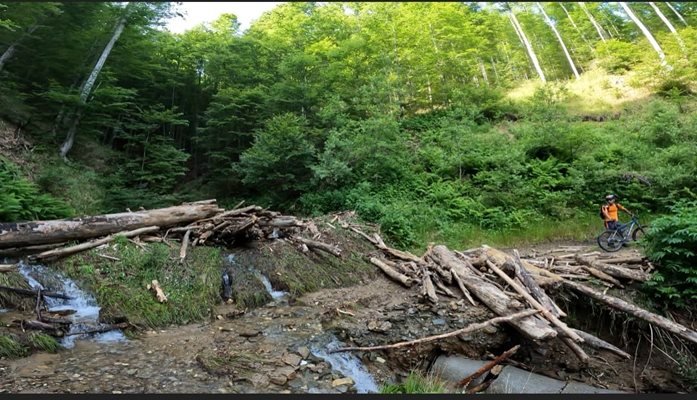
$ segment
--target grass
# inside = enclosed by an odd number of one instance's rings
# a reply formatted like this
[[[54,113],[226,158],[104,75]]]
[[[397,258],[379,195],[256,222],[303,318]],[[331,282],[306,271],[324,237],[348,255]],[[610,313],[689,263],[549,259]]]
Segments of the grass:
[[[28,349],[15,340],[12,336],[3,334],[4,335],[0,335],[0,357],[11,358],[16,358],[26,356],[28,352]]]
[[[94,250],[65,259],[60,266],[68,276],[79,281],[94,293],[97,301],[102,308],[101,318],[106,322],[116,322],[124,318],[133,324],[152,328],[174,324],[184,324],[201,320],[211,315],[212,307],[220,301],[219,293],[221,284],[222,256],[217,248],[197,247],[190,250],[184,263],[180,264],[178,260],[179,249],[159,243],[149,244],[143,249],[125,240],[118,240],[106,250]],[[168,298],[167,303],[159,303],[152,292],[145,288],[152,280],[158,280]],[[96,253],[106,253],[120,260],[115,261],[99,257]]]
[[[28,335],[27,339],[31,348],[40,351],[52,353],[55,353],[61,349],[62,347],[57,341],[54,337],[41,333],[32,332]]]
[[[446,393],[447,391],[446,385],[434,376],[430,375],[424,375],[416,371],[412,371],[402,384],[390,384],[383,386],[380,392],[382,394],[414,394],[437,393]]]
[[[34,297],[22,296],[10,291],[0,291],[0,308],[17,309],[21,311],[33,310],[35,306],[36,300]],[[0,273],[0,285],[31,290],[31,288],[24,277],[18,272],[8,272],[6,273]]]

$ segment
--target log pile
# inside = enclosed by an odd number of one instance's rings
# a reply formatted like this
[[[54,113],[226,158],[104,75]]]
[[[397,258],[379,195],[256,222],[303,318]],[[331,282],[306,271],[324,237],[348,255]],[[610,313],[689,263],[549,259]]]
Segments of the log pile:
[[[514,250],[512,255],[487,246],[461,251],[454,251],[442,245],[430,245],[423,256],[387,247],[378,234],[367,235],[360,226],[340,221],[342,227],[356,233],[376,246],[379,253],[370,255],[370,262],[378,267],[387,277],[408,289],[418,290],[424,302],[438,303],[453,297],[467,299],[471,305],[484,305],[500,318],[514,315],[518,317],[504,321],[532,342],[559,340],[575,354],[584,366],[591,359],[584,348],[588,347],[629,359],[629,354],[591,334],[569,326],[563,320],[566,314],[545,290],[564,288],[588,297],[606,306],[624,312],[693,343],[697,343],[697,332],[659,315],[652,313],[626,301],[606,294],[610,287],[621,288],[634,282],[643,282],[649,279],[653,265],[641,256],[621,257],[604,255],[598,252],[580,254],[581,249],[563,248],[544,254],[522,257]],[[594,285],[606,286],[604,292],[578,281],[590,281]],[[525,310],[537,312],[519,317]],[[381,346],[378,348],[390,348],[398,346]]]

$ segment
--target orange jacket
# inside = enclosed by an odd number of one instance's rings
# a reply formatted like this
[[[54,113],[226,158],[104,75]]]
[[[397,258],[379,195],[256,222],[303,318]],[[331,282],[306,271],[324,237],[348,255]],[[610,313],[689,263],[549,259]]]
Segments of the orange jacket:
[[[603,213],[605,216],[604,221],[618,221],[618,210],[620,209],[624,211],[629,213],[629,211],[619,203],[612,204],[605,204],[602,208]]]

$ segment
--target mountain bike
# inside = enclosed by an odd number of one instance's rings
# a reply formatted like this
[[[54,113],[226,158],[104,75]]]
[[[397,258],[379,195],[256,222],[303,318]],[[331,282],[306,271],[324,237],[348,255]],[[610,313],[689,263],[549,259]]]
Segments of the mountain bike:
[[[640,239],[645,233],[646,226],[642,226],[639,221],[637,216],[633,215],[630,221],[624,225],[618,222],[616,230],[609,229],[600,234],[597,238],[598,245],[604,250],[608,252],[614,252],[620,249],[631,240],[636,241]]]

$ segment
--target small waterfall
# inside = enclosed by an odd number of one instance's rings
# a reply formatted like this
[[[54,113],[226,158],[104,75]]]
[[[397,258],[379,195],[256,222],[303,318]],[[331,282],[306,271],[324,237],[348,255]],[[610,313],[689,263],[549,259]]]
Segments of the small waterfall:
[[[274,290],[269,279],[259,271],[252,266],[248,266],[247,270],[254,274],[260,281],[262,283],[266,290],[274,300],[279,300],[285,298],[289,293],[284,291],[280,291]],[[226,256],[226,260],[230,265],[239,266],[236,261],[235,254],[229,254]],[[222,278],[225,279],[225,276]]]
[[[45,302],[50,311],[69,310],[77,311],[68,317],[72,322],[69,334],[97,328],[104,326],[98,322],[100,308],[93,296],[83,291],[70,279],[65,277],[61,274],[42,265],[28,265],[21,261],[19,271],[27,280],[30,286],[34,289],[49,290],[37,279],[48,280],[55,282],[49,289],[73,297],[69,300],[45,297]],[[93,334],[92,338],[99,342],[110,342],[127,340],[120,330],[113,330],[108,332]],[[65,348],[72,348],[76,339],[85,337],[88,335],[70,335],[62,338],[61,343]]]
[[[333,369],[340,372],[354,381],[355,387],[358,393],[378,393],[380,389],[372,376],[365,367],[359,358],[350,352],[328,353],[332,350],[344,346],[335,336],[330,336],[327,344],[327,339],[324,340],[325,343],[314,343],[311,347],[311,351],[313,355],[322,359],[330,364]]]

